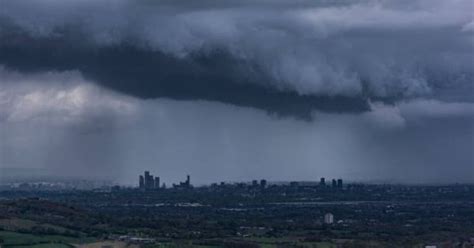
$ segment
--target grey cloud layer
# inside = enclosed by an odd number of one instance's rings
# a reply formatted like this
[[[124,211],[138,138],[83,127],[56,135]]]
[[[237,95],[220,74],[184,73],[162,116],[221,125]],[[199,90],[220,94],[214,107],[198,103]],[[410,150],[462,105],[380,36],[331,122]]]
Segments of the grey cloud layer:
[[[472,88],[474,73],[472,66],[473,49],[472,2],[468,0],[444,1],[339,1],[335,4],[328,1],[227,1],[217,4],[205,1],[196,5],[189,1],[34,1],[16,1],[2,0],[0,14],[0,62],[10,67],[27,71],[50,70],[79,70],[87,77],[115,90],[141,97],[169,97],[177,99],[204,99],[255,107],[279,113],[296,113],[301,116],[309,116],[312,109],[331,111],[367,111],[369,107],[365,99],[372,98],[389,100],[421,96],[440,96],[454,100],[472,100],[472,94],[464,93]]]

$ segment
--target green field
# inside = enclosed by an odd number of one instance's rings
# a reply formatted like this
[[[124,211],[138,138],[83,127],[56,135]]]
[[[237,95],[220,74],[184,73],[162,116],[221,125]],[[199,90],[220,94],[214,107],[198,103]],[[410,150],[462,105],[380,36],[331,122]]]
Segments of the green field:
[[[73,247],[71,245],[55,243],[47,243],[43,244],[32,245],[22,246],[8,246],[6,247],[21,248],[69,248]]]
[[[337,247],[335,246],[337,245],[326,242],[313,242],[303,241],[295,237],[273,238],[264,238],[266,237],[258,238],[255,237],[251,238],[245,238],[242,240],[247,241],[254,243],[257,243],[260,247],[265,248],[281,247],[285,245],[290,246],[314,248],[330,248]]]
[[[3,240],[3,247],[22,248],[60,248],[73,247],[68,244],[88,243],[96,240],[92,238],[79,238],[69,237],[58,235],[37,235],[20,233],[16,232],[0,231],[0,239]]]
[[[286,238],[248,238],[236,239],[224,240],[216,239],[216,244],[202,245],[197,244],[203,240],[188,240],[174,241],[166,243],[157,244],[149,247],[158,248],[180,248],[184,247],[193,248],[215,248],[224,246],[234,247],[230,244],[235,243],[235,247],[239,247],[239,245],[247,244],[251,247],[270,248],[288,247],[309,248],[335,248],[338,246],[329,242],[307,242],[299,240],[293,237]],[[222,241],[221,245],[217,244]],[[227,246],[222,244],[227,243]]]

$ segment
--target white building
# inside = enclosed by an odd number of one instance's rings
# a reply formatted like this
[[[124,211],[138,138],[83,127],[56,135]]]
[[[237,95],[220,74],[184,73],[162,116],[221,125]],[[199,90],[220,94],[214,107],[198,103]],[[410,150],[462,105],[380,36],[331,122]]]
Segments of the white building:
[[[334,218],[333,214],[329,213],[326,213],[324,217],[324,223],[327,224],[333,224],[334,220]]]

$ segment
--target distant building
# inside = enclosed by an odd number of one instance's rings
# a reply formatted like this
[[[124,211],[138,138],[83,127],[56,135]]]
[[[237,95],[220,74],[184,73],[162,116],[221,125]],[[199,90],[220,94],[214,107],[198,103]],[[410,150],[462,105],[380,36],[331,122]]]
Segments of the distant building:
[[[335,188],[337,187],[337,183],[336,179],[332,179],[332,188],[336,189]]]
[[[260,180],[260,186],[262,189],[266,188],[267,182],[265,179],[261,179],[263,180]]]
[[[148,238],[138,237],[126,235],[122,235],[118,237],[118,240],[127,242],[135,244],[151,244],[155,243],[156,240],[152,238]],[[109,247],[108,245],[106,246],[100,246],[103,247]],[[110,247],[112,247],[111,245]]]
[[[160,177],[155,177],[154,182],[154,187],[155,189],[159,189],[160,187]]]
[[[337,181],[337,185],[338,189],[342,189],[343,187],[343,180],[342,179],[338,179]]]
[[[140,189],[144,189],[145,185],[144,187],[145,183],[144,185],[144,179],[143,175],[140,175],[139,178],[139,187]]]
[[[324,216],[324,223],[327,224],[333,224],[334,222],[334,217],[332,213],[326,213]]]
[[[325,179],[323,176],[320,180],[320,186],[326,186]]]
[[[145,187],[146,189],[150,189],[154,187],[154,180],[152,174],[151,176],[149,171],[145,171],[144,179],[145,181]]]
[[[160,181],[159,177],[155,177],[155,178],[151,175],[149,171],[145,171],[144,174],[139,176],[139,188],[148,190],[151,189],[158,189],[160,184],[159,185]]]
[[[192,188],[192,186],[190,182],[190,177],[191,176],[187,175],[187,178],[185,182],[181,182],[178,184],[173,184],[173,187],[179,189],[185,189]]]
[[[255,187],[259,186],[258,185],[258,181],[257,180],[253,180],[252,182],[252,186]]]
[[[290,186],[293,187],[298,187],[299,186],[299,182],[293,181],[291,183],[290,181]]]
[[[145,183],[146,186],[147,182],[147,181],[150,176],[150,172],[149,171],[145,171],[144,173]]]

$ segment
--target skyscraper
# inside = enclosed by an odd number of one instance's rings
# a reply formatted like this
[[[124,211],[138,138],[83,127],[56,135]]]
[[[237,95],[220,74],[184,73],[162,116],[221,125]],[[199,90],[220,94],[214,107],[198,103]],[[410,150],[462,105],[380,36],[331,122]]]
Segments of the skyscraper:
[[[323,176],[320,180],[320,186],[325,186],[326,184],[325,183],[325,179]]]
[[[143,175],[140,175],[139,178],[139,188],[142,189],[145,187],[144,180],[144,179]]]
[[[145,188],[148,189],[150,185],[151,181],[150,183],[150,173],[149,171],[145,171],[144,174],[144,180]]]
[[[154,187],[155,189],[159,189],[160,187],[160,177],[155,177],[154,182]]]
[[[266,188],[267,182],[265,179],[261,179],[263,180],[260,180],[260,186],[262,189]]]
[[[343,180],[342,179],[338,179],[337,181],[337,185],[338,189],[342,189],[343,187]]]
[[[152,176],[149,171],[145,171],[144,174],[145,175],[140,175],[139,180],[139,187],[142,189],[152,189],[159,188],[160,180],[159,176],[154,178],[153,174]]]
[[[258,185],[258,181],[256,180],[252,180],[252,187],[257,187]]]

